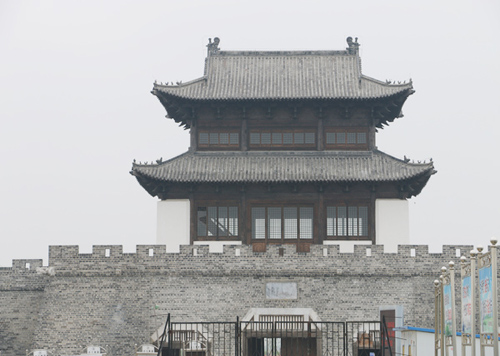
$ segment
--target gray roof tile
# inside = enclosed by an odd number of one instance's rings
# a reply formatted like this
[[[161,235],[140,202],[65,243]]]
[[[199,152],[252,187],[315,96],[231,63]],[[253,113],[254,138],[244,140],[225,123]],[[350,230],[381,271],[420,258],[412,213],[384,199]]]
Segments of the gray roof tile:
[[[295,183],[362,182],[376,182],[401,181],[423,176],[429,176],[435,172],[433,163],[414,164],[403,161],[379,151],[350,152],[346,151],[316,151],[300,152],[284,151],[262,152],[189,152],[159,164],[144,165],[134,163],[131,173],[137,177],[172,183]]]
[[[346,51],[275,52],[220,52],[208,56],[206,66],[205,75],[201,78],[177,85],[171,85],[155,84],[153,90],[154,95],[161,93],[181,98],[197,100],[241,100],[260,99],[264,100],[295,99],[372,99],[386,97],[412,90],[412,83],[390,84],[362,75],[360,59],[357,54],[350,54]]]

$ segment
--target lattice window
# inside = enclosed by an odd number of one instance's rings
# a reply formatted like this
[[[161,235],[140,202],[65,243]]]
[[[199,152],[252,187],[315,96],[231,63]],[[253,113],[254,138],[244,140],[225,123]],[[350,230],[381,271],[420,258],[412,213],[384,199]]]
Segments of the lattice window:
[[[332,237],[368,237],[368,206],[327,206],[327,236]]]
[[[238,208],[233,206],[232,207],[222,206],[201,206],[197,208],[197,235],[200,237],[221,237],[238,236]]]
[[[255,239],[265,239],[266,235],[265,220],[266,209],[263,207],[255,207],[253,208],[252,209],[252,238]]]
[[[313,207],[283,206],[273,206],[269,207],[252,207],[252,239],[268,239],[271,241],[287,239],[313,239]]]
[[[230,148],[228,147],[237,148],[239,145],[239,132],[229,132],[199,132],[198,137],[198,146],[201,148]]]
[[[298,148],[303,147],[314,147],[316,142],[316,133],[312,131],[308,132],[301,129],[292,129],[294,130],[280,131],[282,130],[256,131],[250,132],[250,146],[255,148],[259,147],[285,147],[293,145]]]
[[[327,128],[325,134],[325,143],[327,149],[367,149],[367,129],[361,128]]]

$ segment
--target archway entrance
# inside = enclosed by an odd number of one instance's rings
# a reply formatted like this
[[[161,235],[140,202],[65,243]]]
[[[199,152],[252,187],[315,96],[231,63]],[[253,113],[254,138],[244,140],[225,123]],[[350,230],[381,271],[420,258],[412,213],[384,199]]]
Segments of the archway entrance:
[[[315,312],[309,308],[252,308],[242,320],[241,325],[242,355],[247,356],[316,356],[318,348],[321,348],[321,332],[318,325],[321,321]]]

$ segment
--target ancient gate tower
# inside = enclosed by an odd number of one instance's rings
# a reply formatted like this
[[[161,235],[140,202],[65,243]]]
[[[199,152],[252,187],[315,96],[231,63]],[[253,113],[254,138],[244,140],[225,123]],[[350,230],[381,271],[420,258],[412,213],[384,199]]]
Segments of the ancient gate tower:
[[[156,164],[134,164],[131,172],[148,193],[159,198],[157,243],[167,245],[167,251],[177,251],[182,244],[209,244],[212,251],[222,250],[224,244],[249,244],[256,251],[264,252],[268,244],[296,244],[298,252],[308,252],[311,244],[338,244],[347,249],[354,244],[384,244],[387,250],[396,250],[398,244],[409,244],[408,199],[419,194],[435,170],[432,163],[415,164],[391,156],[378,150],[376,144],[376,131],[402,116],[402,105],[413,92],[411,81],[401,84],[379,81],[362,74],[358,41],[348,37],[346,51],[220,51],[218,37],[209,42],[203,77],[185,83],[155,84],[152,92],[166,109],[169,118],[190,130],[190,147],[188,152],[167,161],[158,160]]]

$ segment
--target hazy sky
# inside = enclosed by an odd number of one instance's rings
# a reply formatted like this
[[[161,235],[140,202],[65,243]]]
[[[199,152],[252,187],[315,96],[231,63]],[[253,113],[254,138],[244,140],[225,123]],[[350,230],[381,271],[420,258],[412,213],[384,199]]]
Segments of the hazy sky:
[[[433,159],[437,171],[419,197],[410,200],[411,242],[430,245],[437,252],[443,244],[486,244],[493,235],[500,236],[500,140],[500,2],[496,0],[345,1],[321,0],[307,1],[192,1],[10,1],[0,0],[0,155],[2,164],[0,188],[0,266],[11,266],[11,259],[43,258],[46,265],[49,245],[80,245],[80,252],[90,252],[93,244],[123,244],[125,252],[134,252],[137,244],[155,244],[156,203],[129,173],[133,159],[148,161],[170,158],[188,150],[188,133],[166,118],[164,108],[150,92],[154,81],[187,81],[202,76],[208,37],[221,37],[221,50],[345,50],[347,36],[359,37],[363,74],[382,80],[413,80],[416,93],[409,97],[404,108],[405,117],[397,120],[377,135],[377,148],[391,155],[419,160]]]

